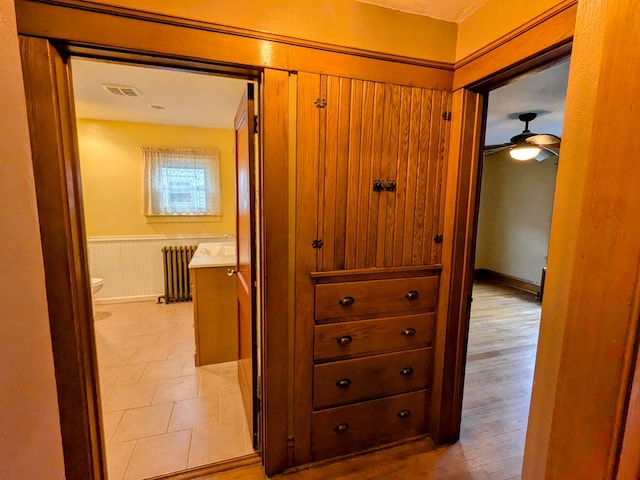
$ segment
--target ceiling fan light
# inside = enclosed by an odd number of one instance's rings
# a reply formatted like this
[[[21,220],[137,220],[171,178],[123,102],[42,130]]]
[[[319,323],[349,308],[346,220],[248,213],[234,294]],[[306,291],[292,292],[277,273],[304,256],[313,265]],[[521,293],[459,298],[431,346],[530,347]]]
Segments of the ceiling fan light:
[[[510,149],[509,153],[512,159],[523,161],[532,159],[539,155],[541,151],[540,147],[530,146],[523,146],[521,147],[517,147]]]

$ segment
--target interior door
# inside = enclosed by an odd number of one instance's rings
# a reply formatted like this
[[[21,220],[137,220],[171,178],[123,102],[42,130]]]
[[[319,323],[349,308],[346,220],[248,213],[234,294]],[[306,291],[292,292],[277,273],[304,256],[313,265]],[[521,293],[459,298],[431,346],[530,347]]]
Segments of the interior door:
[[[254,85],[249,83],[237,109],[234,122],[235,130],[237,217],[237,282],[239,350],[238,376],[247,422],[254,448],[258,447],[258,424],[259,402],[257,395],[257,353],[256,310],[255,237],[255,142]]]

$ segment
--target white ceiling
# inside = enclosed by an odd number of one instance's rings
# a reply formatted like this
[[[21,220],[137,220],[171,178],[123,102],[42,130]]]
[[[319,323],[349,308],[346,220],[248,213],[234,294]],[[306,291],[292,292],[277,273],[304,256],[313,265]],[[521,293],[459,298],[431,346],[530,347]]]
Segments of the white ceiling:
[[[485,4],[489,0],[355,0],[363,3],[367,3],[404,12],[409,13],[427,16],[438,19],[459,23]]]
[[[214,128],[233,128],[233,121],[236,110],[246,86],[247,81],[210,75],[166,69],[127,65],[73,58],[72,69],[76,114],[80,118],[209,127]],[[102,87],[102,83],[132,86],[137,88],[141,93],[141,97],[124,97],[111,94]],[[152,104],[167,106],[167,110],[158,110],[148,107]]]
[[[537,133],[549,133],[561,137],[562,131],[569,66],[569,58],[560,63],[543,71],[523,77],[517,81],[490,92],[489,96],[485,145],[508,143],[511,137],[522,132],[524,125],[515,114],[527,112],[548,112],[538,114],[538,117],[529,124],[530,131]],[[509,115],[517,117],[510,120]]]

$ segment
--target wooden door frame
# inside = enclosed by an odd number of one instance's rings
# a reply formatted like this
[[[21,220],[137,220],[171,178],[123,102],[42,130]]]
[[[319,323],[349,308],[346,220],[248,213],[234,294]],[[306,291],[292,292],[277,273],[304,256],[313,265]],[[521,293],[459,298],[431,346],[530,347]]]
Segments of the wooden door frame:
[[[446,181],[445,221],[441,284],[438,312],[438,317],[447,321],[439,322],[438,341],[440,351],[435,360],[434,392],[440,385],[441,396],[434,399],[433,437],[437,444],[455,442],[460,434],[463,393],[471,300],[479,203],[479,186],[482,168],[482,151],[486,113],[486,97],[489,91],[509,83],[521,75],[543,69],[568,56],[571,51],[577,6],[576,0],[567,0],[468,57],[457,62],[454,77],[451,140]]]
[[[38,68],[24,72],[43,252],[58,395],[66,473],[69,478],[102,479],[106,472],[101,429],[99,391],[86,244],[71,84],[68,57],[75,54],[102,59],[189,69],[248,78],[260,83],[260,154],[257,160],[260,174],[261,242],[264,246],[261,257],[262,324],[261,379],[263,405],[287,404],[287,378],[280,371],[287,366],[287,350],[280,347],[288,338],[286,307],[280,299],[286,298],[288,287],[288,213],[287,180],[280,172],[288,170],[288,72],[264,68],[211,63],[213,59],[179,59],[139,50],[116,51],[111,44],[78,45],[73,41],[24,35],[19,31],[24,65],[27,56],[32,55],[30,66],[39,61]],[[286,466],[287,411],[276,407],[261,415],[262,462],[268,474],[282,471]],[[250,455],[224,466],[254,463]],[[202,469],[203,473],[220,469],[214,466]]]

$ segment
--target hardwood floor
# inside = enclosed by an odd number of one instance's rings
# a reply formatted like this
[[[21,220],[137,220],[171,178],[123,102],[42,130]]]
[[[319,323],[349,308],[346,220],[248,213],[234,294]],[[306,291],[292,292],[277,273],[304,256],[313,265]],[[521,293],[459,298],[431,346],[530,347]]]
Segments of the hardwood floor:
[[[432,449],[428,440],[410,443],[337,462],[323,464],[273,477],[279,480],[379,480],[433,479],[442,480],[510,480],[520,478],[521,467],[531,390],[540,315],[540,305],[530,294],[497,284],[479,283],[474,286],[465,385],[461,438],[456,444]],[[208,480],[264,480],[260,466],[252,466],[205,477]]]

